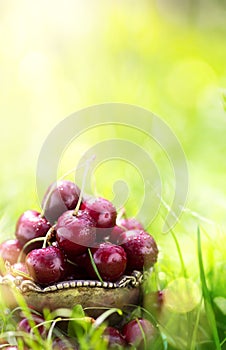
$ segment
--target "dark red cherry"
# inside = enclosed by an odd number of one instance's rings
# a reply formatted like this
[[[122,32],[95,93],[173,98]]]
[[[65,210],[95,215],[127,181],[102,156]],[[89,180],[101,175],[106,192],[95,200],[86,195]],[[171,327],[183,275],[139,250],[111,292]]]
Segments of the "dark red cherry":
[[[107,339],[108,343],[108,349],[118,349],[119,347],[123,347],[127,345],[125,340],[120,332],[116,328],[108,326],[109,327],[106,327],[103,333],[103,337]]]
[[[118,225],[126,229],[127,230],[131,230],[135,229],[144,230],[144,229],[143,225],[135,218],[133,217],[131,218],[122,218],[119,220],[118,221]]]
[[[151,346],[150,345],[151,341],[153,341],[155,337],[157,332],[155,327],[152,324],[152,323],[145,319],[141,318],[137,319],[132,320],[124,326],[122,330],[122,334],[124,337],[126,342],[131,345],[135,347],[137,348],[135,349],[144,349],[144,344]]]
[[[89,264],[90,260],[90,257],[88,251],[88,247],[85,252],[83,254],[79,255],[74,258],[74,263],[80,268],[84,268],[82,269],[86,268],[87,264]]]
[[[110,234],[110,236],[109,241],[115,244],[120,244],[120,240],[121,234],[122,233],[126,230],[125,229],[117,225],[115,225],[112,230]]]
[[[4,261],[8,261],[11,265],[17,262],[17,261],[22,249],[20,242],[16,239],[11,239],[5,241],[0,244],[0,255]]]
[[[54,224],[57,220],[64,212],[68,210],[75,209],[80,195],[80,190],[78,186],[74,183],[70,181],[66,180],[60,180],[50,185],[45,194],[42,202],[42,206],[44,210],[44,216],[48,219],[51,224]]]
[[[122,276],[126,268],[127,260],[126,254],[123,248],[119,246],[108,243],[101,243],[99,247],[93,249],[93,259],[97,268],[99,273],[103,280],[109,281],[113,281],[117,280],[121,276]],[[91,264],[87,265],[88,272],[92,278],[97,279],[96,274]]]
[[[81,268],[81,265],[77,266],[67,261],[65,267],[65,271],[64,280],[84,280],[88,278],[87,274],[85,270],[86,269]]]
[[[45,247],[47,248],[36,249],[29,252],[26,258],[26,263],[29,273],[33,278],[35,282],[45,285],[57,282],[63,278],[65,271],[65,256],[59,248],[52,246]]]
[[[96,223],[96,227],[105,228],[113,227],[115,225],[117,213],[115,208],[111,202],[101,197],[95,198],[96,197],[92,197],[86,200],[87,201],[82,202],[81,209],[85,210],[85,209],[89,212],[90,216],[94,219]]]
[[[17,222],[16,226],[16,230],[15,235],[22,246],[32,239],[39,237],[44,237],[50,228],[51,226],[50,224],[45,217],[42,217],[40,213],[36,211],[32,210],[27,210],[22,214]],[[28,252],[33,249],[38,248],[42,246],[43,242],[36,242],[34,243],[33,243],[27,247],[26,252]]]
[[[56,238],[60,248],[64,251],[67,256],[69,260],[74,261],[75,257],[84,253],[87,249],[87,247],[93,247],[96,237],[96,229],[94,220],[91,217],[88,212],[81,210],[75,215],[73,210],[70,211],[67,211],[60,216],[57,222],[56,227]]]
[[[133,218],[122,218],[118,220],[117,219],[117,224],[113,229],[110,235],[110,241],[116,244],[121,244],[121,238],[120,234],[124,231],[133,230],[135,229],[144,230],[144,228],[143,226],[137,219]]]
[[[21,271],[24,274],[29,275],[29,274],[26,263],[24,262],[19,262],[17,263],[16,263],[11,266],[12,268],[13,273],[14,273],[16,276],[18,272],[18,275]]]
[[[28,320],[27,318],[23,318],[19,323],[16,330],[24,332],[29,333],[32,331],[32,327],[31,326],[33,322],[34,326],[39,325],[39,324],[44,322],[44,320],[42,317],[35,314],[32,315],[32,320]],[[44,325],[40,325],[37,329],[41,336],[44,336],[46,333],[46,329]]]
[[[88,211],[91,217],[95,220],[97,229],[96,234],[97,243],[98,243],[102,242],[105,238],[109,236],[111,232],[113,227],[115,226],[117,214],[116,209],[110,201],[101,197],[96,198],[94,197],[90,197],[90,198],[83,201],[81,207],[81,209],[86,210]]]
[[[127,268],[129,271],[136,270],[141,270],[144,268],[149,268],[154,265],[157,260],[158,253],[158,249],[156,243],[154,239],[151,235],[144,231],[140,230],[129,230],[131,231],[126,231],[121,234],[121,243],[127,255]]]

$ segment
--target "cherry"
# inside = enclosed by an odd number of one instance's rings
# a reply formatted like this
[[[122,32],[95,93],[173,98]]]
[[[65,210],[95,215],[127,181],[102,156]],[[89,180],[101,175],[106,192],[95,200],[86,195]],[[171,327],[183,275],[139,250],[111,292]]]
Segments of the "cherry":
[[[94,219],[96,223],[96,227],[100,229],[97,230],[97,238],[98,242],[102,240],[110,234],[111,230],[108,229],[111,228],[111,229],[115,226],[117,213],[115,208],[111,202],[101,197],[95,198],[96,197],[92,197],[82,202],[81,209],[86,210],[89,212],[90,216]]]
[[[123,337],[121,333],[116,329],[116,328],[110,326],[106,327],[103,333],[103,337],[107,339],[108,343],[108,348],[110,349],[114,349],[112,348],[118,349],[120,345],[120,347],[122,347],[126,346],[126,342]]]
[[[30,275],[29,274],[26,263],[24,262],[19,262],[17,263],[16,263],[11,266],[12,268],[13,273],[16,275],[18,272],[18,275],[21,271],[24,274]]]
[[[129,230],[131,231],[126,231],[121,234],[120,237],[122,245],[127,255],[127,268],[129,271],[136,270],[142,270],[144,266],[144,268],[149,268],[154,265],[157,260],[158,253],[158,249],[156,243],[154,239],[151,235],[146,232],[142,230]]]
[[[86,249],[86,251],[82,254],[75,257],[74,258],[74,263],[80,268],[81,268],[85,269],[90,262],[90,257],[88,251],[88,249]]]
[[[64,276],[65,268],[65,259],[64,255],[60,249],[53,246],[49,246],[45,248],[36,249],[29,252],[26,258],[26,265],[28,269],[29,273],[33,278],[35,282],[45,285],[57,282]]]
[[[83,254],[87,249],[87,247],[91,247],[94,243],[96,238],[96,232],[95,223],[87,211],[79,210],[75,216],[74,210],[70,210],[63,213],[58,219],[56,226],[56,238],[60,248],[62,249],[70,260],[73,261],[77,255]]]
[[[17,262],[17,261],[22,249],[20,242],[16,239],[11,239],[5,241],[0,244],[0,255],[4,261],[8,261],[11,265]]]
[[[23,318],[19,323],[16,330],[28,333],[31,333],[32,329],[31,325],[31,321],[26,318]],[[35,314],[33,314],[32,317],[32,324],[33,322],[35,326],[45,321],[44,320],[42,317]],[[37,329],[41,336],[44,336],[46,333],[46,329],[44,325],[40,325],[42,326],[37,327]]]
[[[151,341],[153,341],[155,337],[157,332],[155,327],[152,324],[152,323],[145,319],[141,318],[137,319],[132,320],[123,326],[122,333],[127,343],[131,345],[136,347],[136,349],[144,349],[144,344],[150,345]]]
[[[110,234],[110,236],[109,241],[115,244],[120,244],[120,239],[121,235],[125,230],[125,229],[117,225],[115,225],[112,230]]]
[[[135,229],[144,230],[143,226],[137,219],[133,218],[122,218],[118,220],[117,221],[117,225],[115,225],[110,235],[110,241],[116,244],[121,244],[121,241],[120,236],[122,232]]]
[[[132,218],[122,218],[119,220],[118,221],[118,225],[125,228],[127,230],[131,230],[135,229],[144,230],[144,228],[142,224],[135,218],[134,217]]]
[[[68,281],[71,280],[76,280],[87,279],[87,275],[85,270],[83,269],[81,269],[81,264],[78,265],[80,266],[77,266],[67,261],[65,267],[65,272],[64,279]]]
[[[32,239],[39,237],[44,237],[50,228],[51,226],[50,224],[45,217],[42,217],[40,213],[36,211],[32,210],[26,210],[20,217],[17,222],[16,226],[16,230],[15,235],[22,246]],[[42,242],[37,242],[33,243],[27,247],[26,252],[28,252],[32,250],[33,249],[39,248],[42,246]]]
[[[74,183],[70,181],[66,180],[60,180],[50,185],[45,194],[42,202],[42,206],[44,210],[44,214],[51,224],[53,224],[57,221],[58,217],[62,215],[65,211],[70,210],[75,208],[79,199],[80,191],[79,187]]]
[[[99,247],[93,249],[93,259],[99,273],[103,280],[114,281],[118,279],[124,272],[126,268],[127,260],[126,254],[123,248],[119,246],[111,244],[112,243],[101,243]],[[97,278],[96,274],[90,263],[87,267],[88,272],[92,278]]]

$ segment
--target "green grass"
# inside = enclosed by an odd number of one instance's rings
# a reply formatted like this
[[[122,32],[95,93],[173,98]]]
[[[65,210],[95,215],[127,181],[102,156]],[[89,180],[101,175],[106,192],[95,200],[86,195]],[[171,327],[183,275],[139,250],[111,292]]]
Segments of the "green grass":
[[[207,285],[204,267],[203,264],[202,252],[201,243],[201,237],[200,230],[198,227],[198,257],[199,261],[200,277],[202,289],[202,291],[205,307],[206,314],[211,330],[214,341],[215,346],[217,350],[221,349],[219,337],[217,327],[216,321],[213,309],[213,302],[210,295]]]

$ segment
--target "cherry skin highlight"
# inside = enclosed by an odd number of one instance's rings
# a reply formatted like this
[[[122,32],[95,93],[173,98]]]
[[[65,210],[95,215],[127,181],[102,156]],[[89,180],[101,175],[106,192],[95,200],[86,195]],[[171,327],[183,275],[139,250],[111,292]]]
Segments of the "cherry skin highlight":
[[[65,253],[69,260],[74,261],[75,257],[84,253],[87,249],[87,247],[92,247],[96,239],[96,231],[95,222],[92,218],[87,211],[81,210],[75,215],[73,210],[64,213],[60,216],[57,222],[56,227],[56,238],[59,246]]]
[[[50,185],[46,192],[42,201],[42,207],[44,210],[44,216],[48,219],[51,224],[54,224],[57,220],[65,211],[75,209],[80,195],[80,190],[78,186],[74,183],[70,181],[66,180],[60,180]]]
[[[45,217],[42,217],[40,213],[36,211],[32,210],[26,210],[20,217],[17,222],[16,227],[16,231],[15,233],[16,237],[22,246],[32,239],[40,237],[44,237],[50,228],[51,226],[50,224]],[[33,243],[27,247],[26,252],[28,252],[33,249],[38,248],[42,246],[43,242],[36,242],[34,243]]]
[[[59,248],[53,246],[49,246],[49,247],[38,249],[33,250],[29,252],[26,258],[26,265],[30,275],[32,276],[35,282],[45,285],[58,282],[63,278],[65,271],[65,256]]]

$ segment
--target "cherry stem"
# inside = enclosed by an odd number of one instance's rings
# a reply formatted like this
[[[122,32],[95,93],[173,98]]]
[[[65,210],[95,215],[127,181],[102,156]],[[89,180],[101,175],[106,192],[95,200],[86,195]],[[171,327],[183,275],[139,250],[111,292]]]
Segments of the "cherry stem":
[[[83,177],[81,189],[78,201],[75,209],[73,215],[76,216],[79,210],[83,197],[85,185],[87,176],[91,163],[95,158],[95,156],[93,156],[89,158],[86,162],[85,166],[84,175]]]
[[[127,218],[126,213],[126,211],[124,207],[123,207],[119,209],[118,214],[116,220],[116,224],[119,226],[117,222],[119,222],[122,217],[123,217]]]
[[[11,274],[15,277],[19,276],[24,278],[28,280],[34,281],[32,277],[26,273],[23,272],[10,266],[10,270],[9,270]]]
[[[52,194],[52,192],[56,189],[57,185],[57,182],[62,180],[73,172],[74,172],[81,168],[85,166],[86,167],[87,165],[87,159],[84,163],[80,164],[80,166],[75,167],[70,170],[62,175],[61,177],[51,185],[51,190],[49,192],[45,201],[40,215],[42,218],[45,217],[46,206],[47,206],[49,199]],[[90,162],[94,160],[95,156],[92,156],[88,161],[90,161]]]
[[[45,236],[44,239],[43,245],[42,248],[46,248],[47,244],[51,238],[55,237],[55,231],[56,225],[53,225],[48,231]]]
[[[23,247],[18,257],[17,262],[21,262],[23,256],[25,252],[25,250],[30,244],[40,241],[44,241],[45,237],[38,237],[33,239],[32,239],[27,242],[26,243]]]

